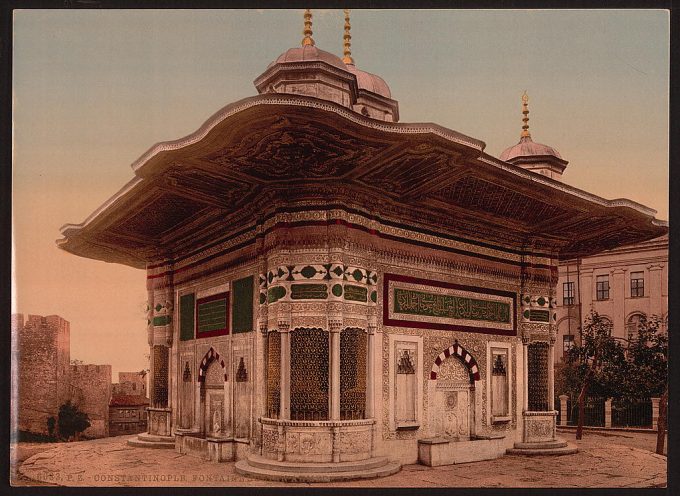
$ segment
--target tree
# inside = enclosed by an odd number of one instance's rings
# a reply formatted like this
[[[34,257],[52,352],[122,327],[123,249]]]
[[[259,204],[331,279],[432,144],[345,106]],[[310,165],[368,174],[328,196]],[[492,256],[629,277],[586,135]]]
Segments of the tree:
[[[57,424],[58,422],[59,433],[61,437],[67,440],[76,435],[82,432],[90,426],[89,418],[87,414],[79,410],[77,406],[73,405],[70,400],[60,406]]]
[[[603,318],[594,310],[585,319],[581,332],[581,342],[574,345],[569,351],[567,357],[567,364],[562,371],[565,375],[562,379],[567,388],[578,392],[578,406],[579,416],[576,437],[579,441],[582,437],[585,412],[585,401],[589,393],[612,397],[619,395],[617,389],[625,370],[622,366],[625,362],[625,355],[623,346],[611,337],[612,325],[608,319]]]
[[[631,401],[660,397],[658,426],[657,453],[663,453],[667,420],[667,372],[668,342],[667,333],[659,331],[660,323],[656,316],[640,318],[636,336],[623,347],[620,342],[625,340],[611,337],[611,323],[594,312],[590,313],[582,329],[582,342],[574,346],[567,355],[567,361],[562,367],[556,368],[556,384],[561,386],[560,390],[574,397],[578,395],[579,419],[577,431],[577,439],[581,439],[585,400],[590,393],[612,398],[618,398]]]
[[[667,422],[668,376],[668,338],[665,332],[660,331],[660,322],[658,316],[652,316],[648,319],[643,316],[639,320],[636,338],[630,343],[627,353],[627,367],[625,379],[622,383],[626,396],[632,399],[646,399],[652,397],[660,397],[659,406],[659,416],[657,424],[657,446],[655,451],[659,454],[663,454]]]

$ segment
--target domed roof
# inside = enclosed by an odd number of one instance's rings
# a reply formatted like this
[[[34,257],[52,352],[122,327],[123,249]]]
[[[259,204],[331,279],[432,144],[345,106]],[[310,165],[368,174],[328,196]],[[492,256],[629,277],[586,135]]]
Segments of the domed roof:
[[[307,45],[299,47],[291,48],[279,56],[275,61],[271,63],[269,67],[278,64],[321,61],[342,70],[347,71],[347,68],[340,58],[333,54],[320,49],[313,45]]]
[[[357,80],[358,88],[366,90],[387,98],[391,98],[391,92],[386,82],[381,77],[356,68],[355,64],[347,64],[346,68],[356,76]]]
[[[517,144],[504,150],[499,157],[501,161],[507,161],[518,157],[541,156],[553,156],[561,160],[563,160],[560,154],[552,147],[542,144],[534,142],[530,136],[523,136]]]

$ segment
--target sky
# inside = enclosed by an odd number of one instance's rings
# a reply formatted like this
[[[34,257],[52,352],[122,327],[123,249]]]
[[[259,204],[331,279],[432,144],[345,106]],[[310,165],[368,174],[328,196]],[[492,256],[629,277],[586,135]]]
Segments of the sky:
[[[71,357],[88,363],[111,364],[115,382],[118,371],[136,371],[147,367],[145,271],[77,257],[55,247],[61,225],[80,222],[134,176],[129,165],[154,144],[190,134],[221,107],[257,93],[252,82],[282,52],[301,43],[303,10],[14,10],[13,71],[13,312],[42,315],[58,314],[71,322]],[[658,210],[657,218],[668,219],[668,140],[669,14],[661,10],[483,10],[356,10],[351,11],[352,54],[358,67],[385,78],[399,104],[401,122],[434,122],[486,142],[486,152],[495,156],[519,141],[521,129],[521,94],[528,93],[532,140],[554,147],[569,162],[562,181],[609,199],[626,197]],[[341,57],[344,17],[341,10],[313,10],[313,36],[317,46]]]

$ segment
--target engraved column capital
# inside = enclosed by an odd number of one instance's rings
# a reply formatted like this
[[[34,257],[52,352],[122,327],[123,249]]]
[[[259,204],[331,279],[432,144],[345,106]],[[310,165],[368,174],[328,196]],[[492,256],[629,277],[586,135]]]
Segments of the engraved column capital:
[[[368,316],[367,321],[367,330],[368,334],[372,334],[371,335],[376,333],[378,328],[378,320],[376,314],[372,314]]]
[[[288,320],[281,320],[281,319],[277,321],[277,324],[278,332],[282,333],[286,333],[290,332],[290,321]]]
[[[343,326],[343,315],[328,315],[327,319],[329,332],[335,333],[336,332],[340,332]]]

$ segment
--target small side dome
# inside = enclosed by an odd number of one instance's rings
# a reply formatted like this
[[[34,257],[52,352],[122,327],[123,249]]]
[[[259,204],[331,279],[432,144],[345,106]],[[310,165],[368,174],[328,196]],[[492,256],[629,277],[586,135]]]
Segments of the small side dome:
[[[329,52],[319,49],[313,45],[306,45],[299,47],[291,48],[282,54],[273,62],[268,66],[271,67],[277,64],[281,64],[305,62],[310,62],[321,61],[347,72],[347,68],[340,58]]]
[[[347,64],[346,68],[356,76],[357,80],[358,88],[377,94],[386,98],[391,98],[391,92],[386,82],[380,77],[376,75],[356,68],[355,64]]]
[[[530,136],[523,136],[517,144],[506,149],[502,152],[499,158],[503,161],[509,161],[515,158],[521,157],[544,156],[552,156],[562,160],[561,155],[552,147],[542,144],[534,142]]]

